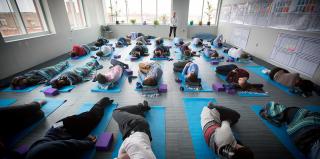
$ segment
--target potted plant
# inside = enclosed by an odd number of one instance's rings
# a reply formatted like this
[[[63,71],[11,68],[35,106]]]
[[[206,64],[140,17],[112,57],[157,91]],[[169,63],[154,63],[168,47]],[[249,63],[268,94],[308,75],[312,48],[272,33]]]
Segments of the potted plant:
[[[136,19],[132,19],[129,21],[133,24],[137,23],[136,22]]]
[[[210,21],[212,17],[213,9],[213,8],[212,4],[208,1],[207,2],[207,6],[205,14],[207,15],[208,19],[207,25],[209,26],[210,25]]]
[[[163,25],[166,25],[168,18],[166,15],[162,15],[161,17],[160,15],[160,20],[161,20]]]
[[[155,25],[159,25],[159,21],[158,20],[154,20],[153,24]]]
[[[201,26],[202,26],[202,21],[199,21],[198,25]]]
[[[189,24],[191,25],[189,26],[193,26],[194,22],[192,19]]]

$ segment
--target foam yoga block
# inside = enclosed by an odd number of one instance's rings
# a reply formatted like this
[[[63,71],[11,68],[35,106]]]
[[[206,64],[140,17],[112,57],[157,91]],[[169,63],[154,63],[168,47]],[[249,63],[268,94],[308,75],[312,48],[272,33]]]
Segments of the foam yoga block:
[[[227,62],[234,62],[235,61],[234,58],[229,57],[227,60]]]
[[[53,88],[49,88],[45,90],[44,93],[45,95],[50,96],[55,96],[59,94],[59,91],[57,89]]]
[[[26,145],[22,145],[20,146],[16,149],[14,150],[21,155],[23,155],[27,153],[29,149],[29,146]]]
[[[166,93],[167,91],[167,85],[165,84],[160,84],[159,88],[159,92],[162,93]]]
[[[226,89],[226,93],[231,94],[229,95],[233,95],[236,94],[236,90],[232,88],[233,89]]]
[[[105,151],[109,150],[112,144],[113,138],[113,134],[108,132],[105,132],[101,134],[98,138],[96,144],[96,149],[100,151]]]
[[[130,59],[132,61],[133,61],[138,59],[138,57],[131,56]]]
[[[219,63],[219,61],[215,60],[213,60],[209,63],[212,65],[218,65]]]
[[[121,58],[121,55],[114,55],[114,58]]]
[[[130,69],[125,69],[126,76],[127,75],[132,75],[133,73],[134,72]]]
[[[225,91],[225,89],[223,85],[224,84],[218,83],[214,83],[212,86],[212,87],[215,91],[222,92],[220,91]]]

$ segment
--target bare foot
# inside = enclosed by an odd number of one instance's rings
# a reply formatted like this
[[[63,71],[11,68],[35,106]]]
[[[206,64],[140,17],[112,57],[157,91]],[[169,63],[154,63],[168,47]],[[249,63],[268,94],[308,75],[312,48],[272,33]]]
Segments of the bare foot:
[[[88,141],[89,140],[95,143],[96,143],[97,139],[96,136],[90,135],[88,135],[87,139],[88,137]]]
[[[46,100],[40,100],[38,101],[37,101],[40,105],[41,106],[45,105],[47,102]]]

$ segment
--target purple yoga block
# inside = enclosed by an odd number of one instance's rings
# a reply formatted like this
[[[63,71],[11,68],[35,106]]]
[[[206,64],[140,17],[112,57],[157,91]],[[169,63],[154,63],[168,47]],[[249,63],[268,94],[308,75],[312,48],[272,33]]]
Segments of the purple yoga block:
[[[165,84],[161,84],[159,87],[159,92],[162,93],[166,93],[167,91],[167,85]]]
[[[219,63],[219,61],[215,60],[213,60],[209,63],[211,63],[211,65],[218,65]]]
[[[234,58],[229,57],[227,60],[227,62],[234,62],[235,61]]]
[[[114,55],[114,58],[121,58],[121,55]]]
[[[22,155],[23,155],[27,153],[29,149],[29,146],[25,145],[22,145],[20,146],[16,149],[15,150],[16,152]]]
[[[222,92],[220,91],[225,91],[225,89],[223,85],[224,84],[218,83],[214,83],[212,86],[212,87],[215,91]]]
[[[109,132],[105,132],[101,134],[98,138],[96,144],[96,149],[100,151],[105,151],[109,150],[112,144],[113,138],[113,134]]]
[[[131,56],[130,59],[132,61],[139,59],[137,58],[139,57]]]
[[[134,72],[130,69],[125,69],[125,73],[128,75],[132,75],[133,73]]]
[[[57,89],[53,88],[49,88],[45,90],[44,93],[45,95],[50,96],[55,96],[59,94],[59,91]]]
[[[234,89],[226,89],[226,93],[230,94],[231,95],[237,94],[235,93],[238,92]]]

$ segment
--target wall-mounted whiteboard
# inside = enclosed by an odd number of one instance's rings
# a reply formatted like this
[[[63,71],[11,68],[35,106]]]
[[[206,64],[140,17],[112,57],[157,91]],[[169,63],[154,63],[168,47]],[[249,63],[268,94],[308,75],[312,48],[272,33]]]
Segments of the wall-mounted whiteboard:
[[[313,38],[294,35],[281,33],[279,34],[271,55],[271,60],[282,65],[292,69],[309,77],[313,77],[314,74],[318,67],[320,63],[320,52],[319,54],[320,46],[320,38]]]
[[[231,44],[232,44],[238,47],[245,49],[246,47],[250,32],[250,30],[246,28],[234,28],[230,39]]]

